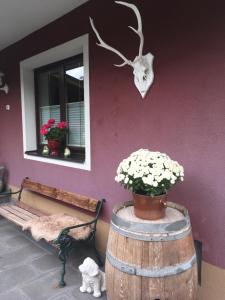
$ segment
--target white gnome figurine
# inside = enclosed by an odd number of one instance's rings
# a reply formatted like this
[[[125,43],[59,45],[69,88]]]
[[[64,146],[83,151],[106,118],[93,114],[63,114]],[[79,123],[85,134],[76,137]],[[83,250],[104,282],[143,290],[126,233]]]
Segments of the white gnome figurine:
[[[95,261],[89,257],[87,257],[79,267],[79,269],[82,274],[82,287],[81,285],[80,290],[83,294],[85,292],[89,293],[93,293],[94,298],[95,297],[101,297],[101,292],[105,291],[106,290],[105,283],[105,273],[101,271]]]
[[[48,155],[49,153],[49,149],[47,145],[44,145],[42,152],[43,155]]]
[[[69,148],[67,146],[64,151],[64,157],[67,158],[71,155],[71,152]]]

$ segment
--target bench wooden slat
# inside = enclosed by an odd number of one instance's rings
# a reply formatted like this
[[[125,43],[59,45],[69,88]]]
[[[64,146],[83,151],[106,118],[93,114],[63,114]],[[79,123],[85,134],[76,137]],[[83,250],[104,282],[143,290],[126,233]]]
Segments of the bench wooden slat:
[[[20,201],[19,203],[19,201],[15,203],[16,206],[27,211],[28,212],[29,212],[37,216],[41,216],[48,215],[50,214],[44,213],[38,210],[33,208],[26,204]]]
[[[17,211],[22,213],[28,217],[32,218],[30,219],[37,217],[38,217],[38,215],[30,212],[31,211],[25,210],[25,209],[18,206],[19,205],[15,205],[13,206],[14,210],[18,210]]]
[[[98,200],[78,194],[64,191],[64,190],[53,188],[39,183],[33,182],[29,179],[25,178],[23,182],[23,187],[29,190],[48,197],[52,198],[53,200],[57,200],[71,205],[85,209],[89,211],[95,212],[97,207],[98,201]]]
[[[0,207],[0,215],[12,222],[22,227],[23,227],[23,226],[26,222],[26,221],[22,219],[17,216],[16,216],[12,213],[11,213],[3,208],[3,207],[4,206]]]
[[[17,208],[15,205],[5,205],[3,206],[4,210],[5,210],[24,220],[27,221],[31,220],[38,217],[39,216],[31,215],[33,216],[28,216],[26,213],[26,211],[21,209],[19,212]]]

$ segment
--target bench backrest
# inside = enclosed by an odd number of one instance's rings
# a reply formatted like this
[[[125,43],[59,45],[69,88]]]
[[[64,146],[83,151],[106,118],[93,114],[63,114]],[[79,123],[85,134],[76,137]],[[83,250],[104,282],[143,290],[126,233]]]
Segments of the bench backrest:
[[[57,201],[81,208],[91,212],[96,212],[98,205],[99,201],[93,198],[70,192],[67,192],[63,190],[51,187],[35,182],[34,182],[27,178],[25,178],[22,183],[22,190],[23,188],[28,190],[50,198]]]

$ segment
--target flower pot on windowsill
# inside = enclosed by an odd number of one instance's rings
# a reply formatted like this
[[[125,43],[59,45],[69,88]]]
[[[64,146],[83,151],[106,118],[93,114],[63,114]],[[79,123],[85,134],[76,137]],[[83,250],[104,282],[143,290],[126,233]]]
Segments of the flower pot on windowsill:
[[[57,156],[59,155],[59,151],[61,146],[61,142],[57,141],[59,140],[49,139],[48,142],[48,146],[50,150],[50,155],[53,156]]]
[[[68,127],[67,122],[62,121],[55,124],[55,119],[49,119],[47,123],[42,125],[40,132],[41,135],[44,136],[48,143],[48,146],[50,150],[50,155],[53,156],[58,156],[60,152],[61,148],[61,147],[65,141],[67,132],[68,132]]]
[[[156,196],[149,196],[133,193],[134,212],[135,216],[142,219],[151,220],[156,220],[165,217],[166,204],[167,200],[167,194],[160,195]]]

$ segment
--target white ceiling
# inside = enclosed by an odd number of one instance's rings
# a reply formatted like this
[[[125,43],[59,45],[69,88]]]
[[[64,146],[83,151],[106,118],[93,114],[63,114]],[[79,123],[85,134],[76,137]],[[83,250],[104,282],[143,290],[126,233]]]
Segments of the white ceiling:
[[[1,50],[10,45],[23,38],[29,34],[44,26],[67,13],[73,9],[88,1],[89,0],[0,0],[0,50]]]

